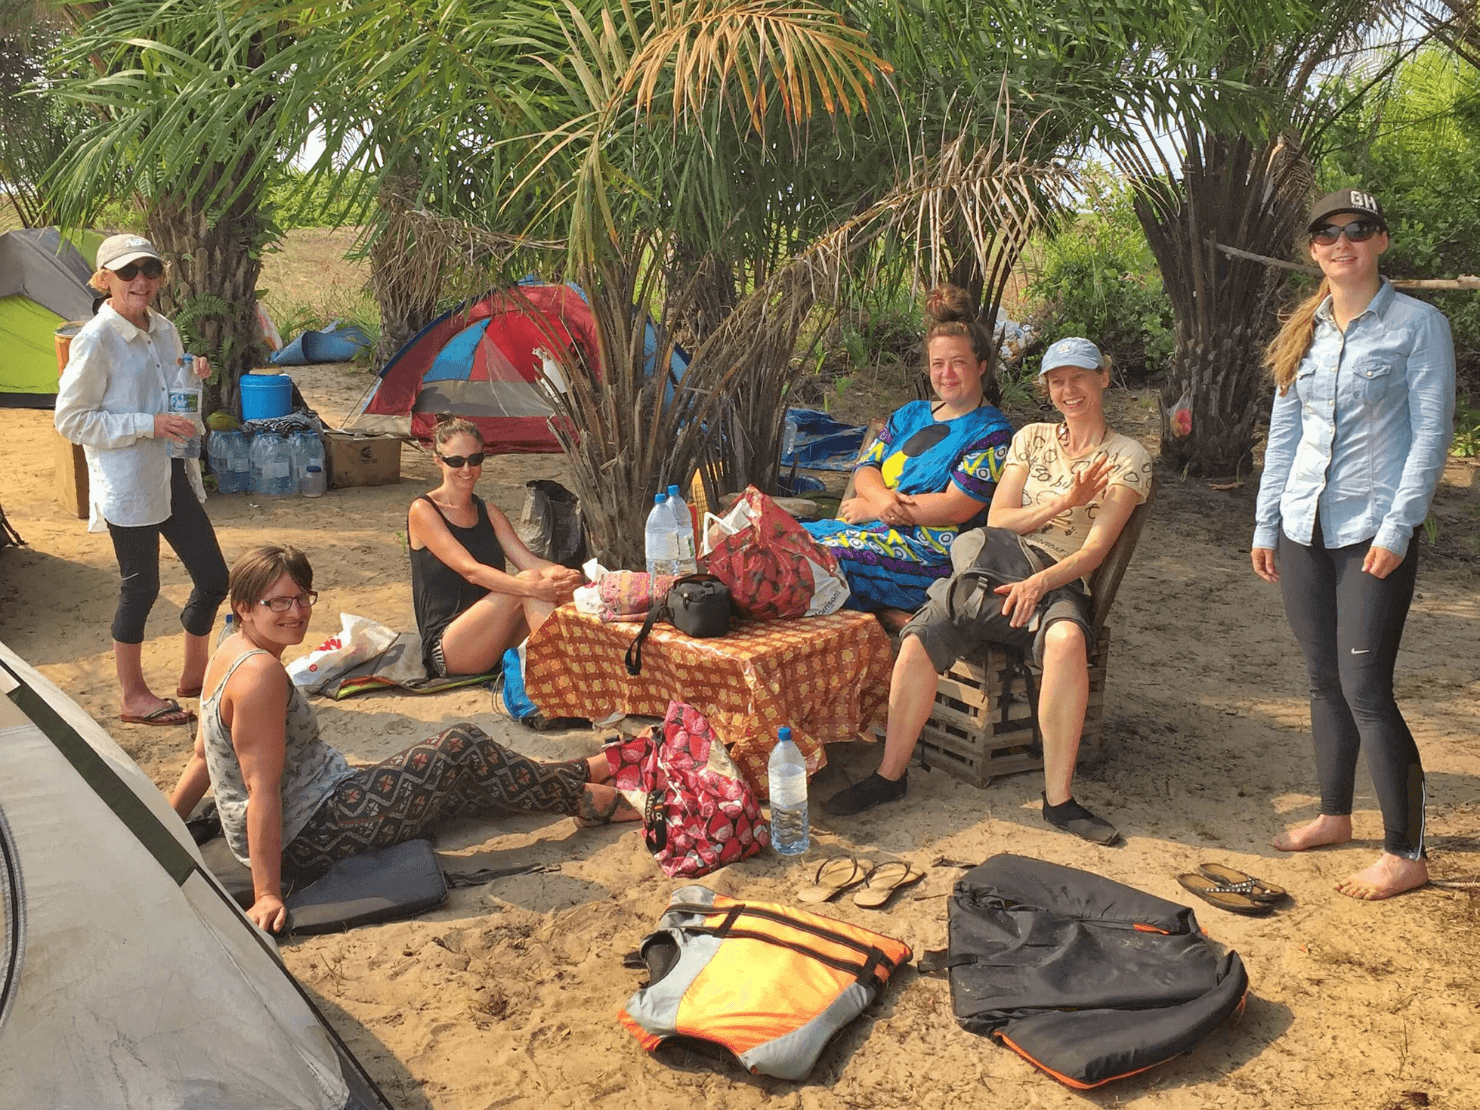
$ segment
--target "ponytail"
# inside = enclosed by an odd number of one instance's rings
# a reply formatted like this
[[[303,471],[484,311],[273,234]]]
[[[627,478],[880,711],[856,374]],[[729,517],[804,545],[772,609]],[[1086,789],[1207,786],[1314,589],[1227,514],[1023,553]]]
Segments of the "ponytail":
[[[1278,333],[1265,349],[1264,364],[1270,371],[1281,396],[1287,393],[1296,376],[1299,364],[1310,344],[1313,335],[1316,310],[1330,293],[1329,282],[1324,278],[1316,292],[1298,304],[1284,320]]]

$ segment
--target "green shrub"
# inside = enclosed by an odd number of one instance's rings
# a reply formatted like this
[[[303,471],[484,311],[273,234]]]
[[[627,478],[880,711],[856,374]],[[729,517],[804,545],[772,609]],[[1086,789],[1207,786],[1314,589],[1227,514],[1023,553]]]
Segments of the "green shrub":
[[[1480,157],[1480,78],[1473,69],[1446,51],[1436,48],[1419,53],[1400,68],[1395,96],[1383,101],[1363,102],[1339,124],[1334,150],[1318,166],[1321,191],[1361,184],[1380,199],[1391,230],[1391,244],[1382,261],[1382,271],[1391,278],[1441,278],[1480,273],[1480,197],[1474,190],[1475,167]],[[1409,291],[1434,304],[1450,319],[1461,391],[1480,397],[1480,299],[1474,291],[1438,292]]]
[[[1043,245],[1041,275],[1028,286],[1028,295],[1036,305],[1030,322],[1046,343],[1069,334],[1091,339],[1112,361],[1119,375],[1136,384],[1158,371],[1174,349],[1171,307],[1163,292],[1160,275],[1131,206],[1130,189],[1097,173],[1086,176],[1088,196],[1085,208]],[[1030,357],[1024,368],[1036,376],[1039,363]]]

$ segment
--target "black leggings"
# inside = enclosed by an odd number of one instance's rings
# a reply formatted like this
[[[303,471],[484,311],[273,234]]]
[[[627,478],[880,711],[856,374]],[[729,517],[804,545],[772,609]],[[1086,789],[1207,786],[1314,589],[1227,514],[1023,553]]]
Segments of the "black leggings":
[[[1362,571],[1368,541],[1330,550],[1322,545],[1319,520],[1309,548],[1280,535],[1278,568],[1287,619],[1305,655],[1309,682],[1312,725],[1323,815],[1343,816],[1351,814],[1357,753],[1363,748],[1384,821],[1384,851],[1411,860],[1423,855],[1425,779],[1417,747],[1393,697],[1394,666],[1416,579],[1417,543],[1411,541],[1404,561],[1383,580]]]
[[[205,636],[211,631],[219,606],[228,594],[228,571],[210,520],[190,485],[182,459],[171,460],[171,516],[158,525],[127,527],[108,524],[121,576],[120,595],[112,626],[112,640],[126,644],[143,643],[147,618],[159,593],[159,539],[162,534],[179,557],[190,576],[194,587],[181,614],[181,624],[190,635]]]
[[[340,782],[283,852],[285,872],[304,877],[317,876],[338,859],[429,835],[436,824],[455,817],[492,816],[514,811],[576,815],[584,794],[590,764],[584,759],[544,764],[498,744],[474,725],[458,724]]]

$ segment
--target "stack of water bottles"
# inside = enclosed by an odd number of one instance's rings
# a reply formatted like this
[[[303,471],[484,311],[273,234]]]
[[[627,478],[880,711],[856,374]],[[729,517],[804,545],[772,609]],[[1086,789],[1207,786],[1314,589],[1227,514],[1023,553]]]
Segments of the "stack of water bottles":
[[[677,485],[670,485],[666,493],[660,492],[654,495],[654,504],[645,524],[645,549],[646,569],[649,574],[684,575],[697,573],[698,569],[692,519],[687,504],[682,500]]]
[[[252,440],[250,458],[250,493],[273,498],[292,496],[297,492],[297,485],[292,447],[281,434],[273,432],[259,432]]]

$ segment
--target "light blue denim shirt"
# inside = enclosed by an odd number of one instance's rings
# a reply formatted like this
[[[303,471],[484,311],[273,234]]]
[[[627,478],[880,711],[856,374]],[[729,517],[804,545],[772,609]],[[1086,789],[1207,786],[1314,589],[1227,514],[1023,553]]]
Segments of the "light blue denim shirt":
[[[1437,308],[1397,292],[1385,278],[1368,308],[1349,322],[1344,335],[1335,325],[1329,296],[1317,310],[1313,335],[1291,389],[1275,397],[1256,512],[1253,547],[1275,549],[1278,532],[1303,545],[1310,546],[1318,512],[1325,546],[1332,549],[1368,541],[1403,557],[1414,529],[1425,519],[1452,441],[1455,397],[1455,362],[1449,323]]]

